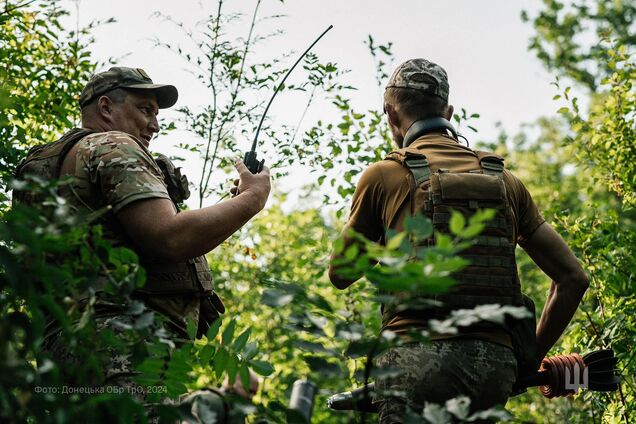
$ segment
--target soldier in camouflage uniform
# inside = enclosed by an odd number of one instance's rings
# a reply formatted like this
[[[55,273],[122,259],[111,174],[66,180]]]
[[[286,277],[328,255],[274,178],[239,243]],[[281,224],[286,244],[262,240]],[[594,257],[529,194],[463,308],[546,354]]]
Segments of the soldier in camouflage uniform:
[[[430,306],[422,307],[410,293],[399,294],[398,305],[383,305],[382,330],[396,333],[404,344],[389,349],[376,360],[377,366],[400,369],[400,375],[376,380],[377,395],[374,401],[379,409],[381,423],[401,423],[409,410],[419,414],[426,403],[444,404],[446,400],[464,395],[470,398],[472,412],[505,404],[517,375],[517,365],[509,330],[486,322],[459,329],[459,334],[432,333],[428,343],[415,342],[407,336],[414,331],[429,330],[430,319],[443,319],[456,309],[468,309],[487,304],[520,306],[524,304],[515,261],[515,246],[519,244],[554,282],[536,331],[537,361],[544,356],[561,335],[577,308],[588,284],[586,274],[565,242],[541,216],[525,186],[505,168],[503,158],[493,153],[477,151],[459,144],[457,134],[449,121],[453,115],[453,107],[448,104],[449,86],[446,72],[438,65],[424,59],[412,59],[400,65],[389,79],[383,104],[397,149],[384,160],[372,165],[362,174],[353,197],[350,217],[343,232],[344,250],[358,241],[348,233],[353,230],[373,242],[386,243],[387,230],[403,231],[405,219],[417,213],[427,215],[437,232],[448,233],[451,211],[458,211],[469,217],[478,209],[492,208],[496,214],[472,245],[460,254],[471,264],[453,275],[456,283],[449,292],[424,299]],[[352,274],[341,252],[332,257],[329,275],[334,286],[343,290],[362,276]],[[423,243],[423,247],[435,245],[432,237]]]
[[[178,92],[174,86],[154,84],[144,70],[137,68],[115,67],[91,77],[79,99],[82,116],[82,127],[71,130],[58,141],[32,149],[17,171],[18,178],[33,175],[47,180],[73,176],[71,184],[60,186],[60,193],[70,204],[77,215],[86,217],[98,213],[105,237],[115,246],[126,246],[137,253],[147,274],[146,285],[134,293],[146,306],[168,318],[169,327],[178,337],[187,338],[186,321],[191,320],[198,324],[198,334],[203,334],[209,326],[224,310],[223,304],[214,291],[209,267],[204,256],[238,230],[264,207],[270,191],[269,170],[265,167],[260,174],[252,174],[240,160],[235,165],[239,174],[231,190],[236,196],[222,203],[197,210],[180,211],[179,206],[189,195],[187,181],[165,156],[153,157],[148,149],[152,136],[159,131],[157,116],[159,109],[172,107],[177,100]],[[126,358],[115,357],[106,368],[106,384],[129,384],[132,371]],[[114,318],[127,319],[119,306],[98,298],[95,306],[99,328],[112,326]],[[59,328],[49,328],[45,345],[57,356],[69,355],[59,339]],[[14,201],[37,205],[42,201],[37,193],[15,192]],[[103,287],[104,281],[96,281],[93,288],[98,291]]]

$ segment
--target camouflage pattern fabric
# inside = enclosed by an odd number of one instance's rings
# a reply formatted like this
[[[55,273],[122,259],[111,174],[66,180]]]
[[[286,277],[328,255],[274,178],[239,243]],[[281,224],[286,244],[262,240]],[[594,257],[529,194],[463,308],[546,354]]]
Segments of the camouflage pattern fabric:
[[[148,402],[148,386],[139,385],[134,380],[134,376],[140,373],[133,369],[128,355],[119,353],[111,348],[107,348],[105,357],[109,358],[102,368],[104,379],[103,384],[99,385],[94,382],[93,386],[105,388],[106,393],[128,394],[144,406],[150,424],[155,424],[160,422],[155,409],[155,403]],[[43,346],[55,360],[71,365],[80,363],[83,359],[76,356],[63,342],[61,331],[46,338]],[[97,317],[95,323],[96,331],[100,332],[106,329],[110,329],[116,334],[120,334],[122,326],[134,326],[134,318],[125,315],[105,317]],[[150,386],[154,393],[165,393],[163,386]],[[175,404],[173,400],[165,396],[161,399],[163,404]]]
[[[449,94],[449,86],[447,73],[442,67],[425,59],[418,58],[409,60],[403,63],[394,71],[387,84],[387,88],[406,88],[418,90],[435,95],[448,102]]]
[[[80,96],[79,103],[82,108],[99,96],[107,93],[112,90],[120,88],[126,89],[149,90],[155,93],[159,108],[168,108],[172,106],[176,103],[178,96],[178,92],[175,86],[160,84],[154,84],[152,80],[144,70],[140,68],[118,67],[111,67],[109,70],[93,75],[84,88]]]
[[[88,135],[78,143],[76,149],[75,180],[69,188],[63,187],[60,192],[66,198],[72,201],[78,207],[87,207],[93,210],[98,210],[109,204],[115,213],[125,206],[137,200],[148,198],[170,198],[160,169],[148,151],[141,143],[127,133],[116,131]],[[73,193],[64,193],[70,189]]]
[[[123,388],[125,392],[130,394],[143,403],[146,398],[146,394],[144,390],[133,381],[132,377],[137,374],[132,368],[127,355],[121,355],[114,351],[109,350],[106,356],[110,360],[103,366],[104,380],[103,386],[115,386]],[[63,341],[60,330],[46,338],[43,345],[44,349],[50,353],[53,358],[60,362],[71,365],[80,363],[82,359],[76,356]],[[123,315],[118,316],[102,317],[96,318],[95,324],[97,332],[103,331],[108,328],[117,334],[121,332],[120,327],[117,323],[132,326],[134,323],[131,317]]]
[[[395,368],[401,371],[401,375],[376,380],[375,385],[377,393],[374,403],[378,406],[381,424],[403,423],[408,410],[419,414],[426,403],[444,404],[447,400],[463,395],[471,398],[471,411],[474,412],[505,404],[516,377],[516,362],[511,349],[500,345],[476,339],[464,338],[425,343],[412,343],[390,349],[376,360],[376,365],[381,368]]]
[[[74,177],[72,184],[60,186],[60,194],[65,198],[81,213],[103,210],[106,206],[113,209],[101,217],[105,237],[116,246],[132,246],[131,242],[121,226],[114,213],[131,203],[141,199],[161,198],[170,199],[168,188],[163,174],[159,166],[145,146],[140,141],[126,133],[117,131],[92,134],[83,138],[76,146]],[[147,306],[169,317],[179,331],[185,335],[185,319],[199,321],[200,298],[191,294],[157,295],[145,294],[144,299]],[[142,264],[150,271],[153,264],[146,264],[141,253]]]

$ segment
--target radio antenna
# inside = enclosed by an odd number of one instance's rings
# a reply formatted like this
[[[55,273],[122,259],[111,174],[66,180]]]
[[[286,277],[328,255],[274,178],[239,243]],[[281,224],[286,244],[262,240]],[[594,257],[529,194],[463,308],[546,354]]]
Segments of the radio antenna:
[[[331,24],[302,54],[287,72],[274,92],[267,105],[264,111],[256,131],[254,139],[250,151],[245,154],[245,163],[252,173],[256,173],[262,171],[263,162],[256,159],[256,150],[259,134],[263,123],[269,109],[274,99],[288,77],[297,65],[314,46],[327,32],[333,28]]]

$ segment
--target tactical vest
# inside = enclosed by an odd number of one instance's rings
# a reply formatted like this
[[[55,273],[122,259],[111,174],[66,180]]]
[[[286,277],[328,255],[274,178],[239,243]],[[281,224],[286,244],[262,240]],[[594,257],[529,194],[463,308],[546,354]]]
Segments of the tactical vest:
[[[491,153],[474,151],[479,161],[479,168],[466,172],[450,172],[444,168],[432,173],[430,163],[421,149],[403,148],[388,155],[386,159],[398,162],[409,170],[410,200],[410,215],[421,213],[430,219],[436,232],[449,233],[451,211],[461,212],[467,220],[479,209],[495,209],[496,216],[487,223],[482,233],[473,240],[473,244],[458,255],[471,262],[468,266],[452,275],[456,283],[449,292],[432,297],[442,303],[442,307],[424,311],[412,311],[417,316],[423,318],[447,316],[451,310],[473,308],[482,304],[523,305],[515,258],[515,244],[511,208],[507,197],[503,176],[504,165],[503,158]],[[435,245],[432,237],[424,242],[424,247]],[[385,311],[385,319],[389,319],[393,311]]]
[[[172,264],[153,263],[141,260],[142,265],[146,271],[146,283],[143,288],[137,290],[136,294],[143,298],[146,295],[156,296],[161,295],[183,295],[201,298],[206,297],[210,298],[218,312],[223,313],[225,308],[213,289],[211,274],[207,261],[204,255],[181,262]],[[93,130],[76,128],[70,131],[57,141],[32,148],[18,167],[15,174],[16,178],[23,178],[29,174],[47,180],[53,180],[59,178],[60,173],[64,159],[74,145],[87,135],[98,132]],[[188,183],[186,178],[180,174],[179,168],[175,168],[168,158],[162,155],[156,160],[163,174],[169,195],[178,212],[179,204],[189,197]],[[38,206],[44,200],[42,195],[28,191],[16,191],[14,193],[14,201],[31,205]],[[102,224],[113,226],[106,220],[101,220]],[[112,215],[112,220],[117,219]]]

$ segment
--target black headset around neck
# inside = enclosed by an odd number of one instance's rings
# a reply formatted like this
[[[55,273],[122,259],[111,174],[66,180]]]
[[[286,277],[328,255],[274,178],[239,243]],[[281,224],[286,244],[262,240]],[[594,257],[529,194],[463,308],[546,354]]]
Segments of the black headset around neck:
[[[458,134],[454,127],[447,119],[440,117],[436,117],[415,121],[409,128],[404,136],[404,139],[402,145],[403,148],[407,147],[415,140],[425,134],[435,131],[444,130],[444,129],[450,131],[454,139],[458,141]]]

